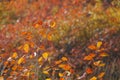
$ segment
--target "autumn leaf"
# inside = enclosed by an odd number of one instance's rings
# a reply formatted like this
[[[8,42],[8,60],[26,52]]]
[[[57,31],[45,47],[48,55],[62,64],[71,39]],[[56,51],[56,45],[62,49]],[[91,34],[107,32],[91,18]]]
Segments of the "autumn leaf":
[[[44,71],[48,70],[50,67],[51,66],[47,66],[43,68]]]
[[[102,42],[100,41],[98,42],[97,43],[97,48],[100,48],[102,44]]]
[[[100,66],[98,65],[102,62],[100,61],[100,60],[93,63],[95,66]]]
[[[24,61],[24,58],[22,56],[18,61],[17,63],[20,64]]]
[[[17,48],[19,50],[21,50],[23,46],[22,45]]]
[[[33,57],[35,56],[31,54],[29,57],[31,59],[35,58]]]
[[[14,65],[12,68],[13,72],[14,71],[17,69],[17,65]]]
[[[41,56],[38,60],[38,62],[41,62],[43,58]]]
[[[83,60],[92,60],[96,55],[97,54],[91,53],[87,56],[85,56]]]
[[[101,72],[98,76],[98,78],[103,78],[103,77],[105,74],[105,72]]]
[[[29,51],[29,44],[25,44],[23,47],[23,49],[27,54]]]
[[[2,72],[5,73],[9,72],[8,71],[8,69],[6,69]]]
[[[61,60],[57,60],[59,61],[55,61],[55,63],[56,65],[61,63],[63,61]]]
[[[45,48],[45,46],[44,45],[40,45],[39,49],[42,50],[46,49]]]
[[[63,77],[65,75],[62,73],[58,73],[59,77]]]
[[[32,25],[37,29],[38,27],[39,29],[39,26],[41,25],[37,24]]]
[[[43,73],[48,75],[50,73],[47,71],[43,71]]]
[[[0,76],[0,80],[4,80],[4,77],[2,76]]]
[[[47,78],[44,80],[53,80],[51,78]]]
[[[91,80],[97,80],[97,77],[93,76],[93,77],[89,79]]]
[[[70,69],[70,73],[74,73],[74,69]]]
[[[95,45],[91,45],[87,47],[92,50],[96,50],[96,46]]]
[[[18,56],[17,52],[14,52],[12,56],[12,58],[17,58]]]
[[[95,66],[101,67],[105,66],[105,63],[102,63],[100,60],[93,63]]]
[[[107,64],[104,63],[99,64],[100,67],[103,67]]]
[[[94,71],[90,68],[87,68],[86,71],[87,74],[92,74],[93,72]]]
[[[21,32],[22,37],[23,36],[27,34],[27,32]]]
[[[64,78],[60,78],[60,80],[66,80]]]
[[[42,55],[42,57],[46,60],[47,60],[49,52],[48,54],[48,52],[44,52]]]
[[[98,55],[101,57],[105,57],[109,56],[107,53],[103,52]]]
[[[26,74],[26,76],[30,76],[30,72],[29,70]]]
[[[6,61],[4,62],[4,66],[6,66],[10,63],[7,61]]]
[[[71,66],[67,64],[62,64],[58,65],[59,67],[65,70],[70,70],[71,68]]]
[[[56,23],[53,21],[50,22],[50,27],[53,28],[56,26]]]
[[[47,36],[47,38],[49,41],[52,40],[52,34],[49,33]]]
[[[66,61],[69,60],[65,57],[62,57],[61,59],[62,61]]]

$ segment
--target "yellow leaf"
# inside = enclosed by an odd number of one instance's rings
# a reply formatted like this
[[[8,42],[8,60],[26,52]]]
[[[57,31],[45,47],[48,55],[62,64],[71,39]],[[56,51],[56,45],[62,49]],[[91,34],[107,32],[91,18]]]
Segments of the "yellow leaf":
[[[63,60],[61,61],[65,61],[69,60],[65,57],[60,58]]]
[[[51,78],[47,78],[44,80],[53,80]]]
[[[28,72],[27,71],[26,76],[30,76],[30,72]]]
[[[0,76],[0,80],[4,80],[3,76]]]
[[[38,60],[38,62],[41,62],[43,58],[41,56]]]
[[[47,66],[43,68],[43,70],[47,70],[51,67]]]
[[[24,61],[24,58],[22,56],[18,61],[17,63],[20,64]]]
[[[100,48],[102,44],[102,42],[100,41],[98,42],[97,43],[97,48]]]
[[[18,55],[17,52],[14,52],[12,56],[12,58],[17,58]]]
[[[102,78],[105,74],[105,72],[101,72],[98,76],[98,78]]]
[[[25,44],[23,47],[23,49],[27,54],[29,51],[29,44]]]
[[[64,76],[63,73],[59,73],[59,75],[58,73],[59,77],[63,77]]]
[[[43,71],[44,74],[49,74],[48,71]]]
[[[46,59],[48,58],[48,52],[44,52],[42,55],[43,58]]]
[[[56,23],[53,21],[50,22],[50,27],[53,28],[56,26]]]
[[[90,80],[97,80],[97,77],[93,76]]]
[[[105,63],[102,63],[98,65],[101,67],[105,66]]]
[[[103,57],[110,56],[106,53],[104,52],[99,54],[100,57]]]

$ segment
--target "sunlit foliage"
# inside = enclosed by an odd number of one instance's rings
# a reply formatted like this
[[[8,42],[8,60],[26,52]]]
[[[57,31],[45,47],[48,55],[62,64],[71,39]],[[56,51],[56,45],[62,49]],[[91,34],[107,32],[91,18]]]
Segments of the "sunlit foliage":
[[[0,2],[0,80],[31,80],[89,80],[116,80],[120,79],[120,70],[119,66],[120,56],[119,51],[120,53],[120,17],[120,1],[118,0],[60,0],[4,0]]]

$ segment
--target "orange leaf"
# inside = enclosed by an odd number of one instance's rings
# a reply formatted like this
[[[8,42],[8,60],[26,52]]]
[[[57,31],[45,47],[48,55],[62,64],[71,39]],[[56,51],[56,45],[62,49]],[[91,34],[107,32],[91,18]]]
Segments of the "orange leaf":
[[[4,77],[2,76],[0,76],[0,80],[4,80]]]
[[[91,53],[89,55],[84,57],[84,60],[92,60],[96,55],[97,54]]]
[[[69,60],[65,57],[60,58],[63,60],[61,61],[65,61]]]
[[[101,72],[98,76],[98,78],[102,78],[105,74],[105,72]]]
[[[105,63],[101,63],[101,61],[97,61],[93,63],[95,66],[101,67],[105,66]]]
[[[87,68],[86,71],[87,74],[92,74],[93,72],[94,71],[90,68]]]
[[[45,46],[44,45],[40,45],[39,49],[40,47],[40,50],[44,50],[45,48]]]
[[[98,42],[97,43],[97,48],[100,48],[102,44],[102,42],[100,41]]]
[[[100,61],[100,60],[93,63],[95,66],[100,66],[98,65],[102,62]]]
[[[87,47],[92,50],[96,50],[96,46],[95,45],[91,45]]]
[[[55,63],[56,65],[61,63],[63,61],[59,60],[57,61],[55,61]]]
[[[10,63],[7,61],[6,61],[4,62],[4,66],[6,66]]]
[[[60,78],[60,80],[66,80],[64,78]]]
[[[91,80],[97,80],[97,77],[93,76],[93,77],[89,79]]]
[[[65,70],[70,70],[71,68],[71,66],[67,64],[62,64],[58,65],[59,67]]]
[[[2,72],[6,74],[8,71],[8,69],[6,69]]]
[[[14,71],[17,69],[17,65],[16,65],[12,67],[12,71],[13,69]]]
[[[52,40],[52,35],[50,34],[48,34],[47,37],[48,40]]]
[[[29,57],[30,59],[34,58],[34,55],[31,54]]]
[[[18,55],[17,52],[14,52],[12,56],[12,58],[17,58]]]

